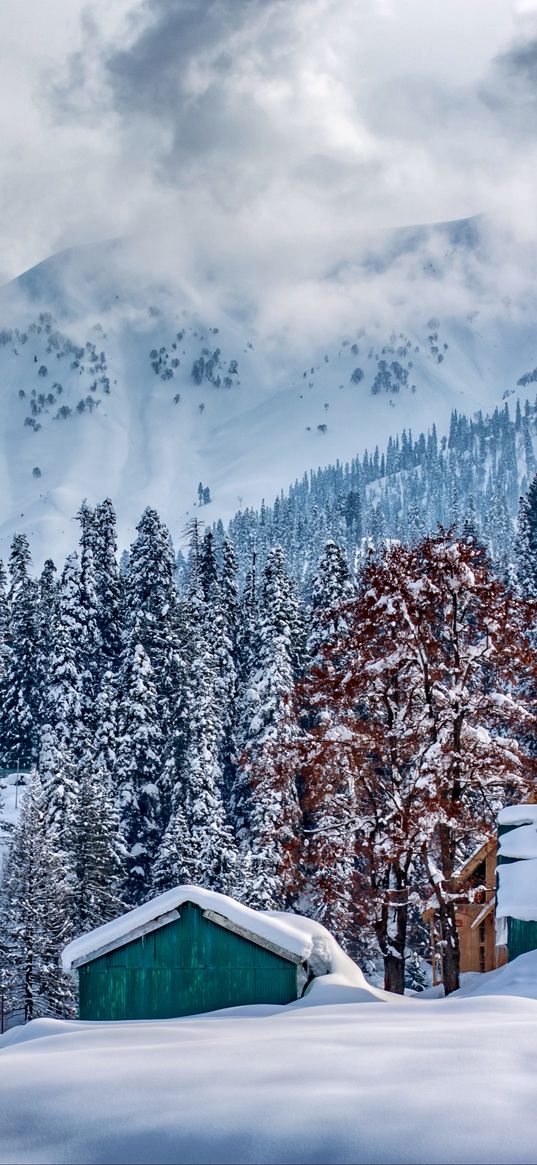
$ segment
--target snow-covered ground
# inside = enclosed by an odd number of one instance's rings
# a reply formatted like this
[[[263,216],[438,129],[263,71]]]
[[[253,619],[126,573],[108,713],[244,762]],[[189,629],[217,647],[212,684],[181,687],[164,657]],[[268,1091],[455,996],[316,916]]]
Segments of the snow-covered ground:
[[[377,992],[336,982],[329,976],[315,981],[305,999],[287,1007],[250,1007],[165,1022],[97,1024],[41,1020],[11,1032],[0,1041],[0,1161],[5,1162],[227,1162],[373,1162],[534,1162],[537,1139],[537,952],[522,956],[503,970],[467,980],[460,994],[447,1000],[380,998]]]

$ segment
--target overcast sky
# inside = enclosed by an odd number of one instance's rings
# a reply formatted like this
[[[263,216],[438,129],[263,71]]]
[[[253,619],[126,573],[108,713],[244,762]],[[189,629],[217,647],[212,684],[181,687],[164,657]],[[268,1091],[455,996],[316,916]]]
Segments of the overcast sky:
[[[511,223],[522,238],[537,234],[537,0],[92,0],[0,0],[0,280],[5,280],[64,246],[159,227],[216,256],[254,256],[260,271],[284,261],[298,273],[330,268],[352,250],[352,238],[363,229],[454,218],[482,212]]]

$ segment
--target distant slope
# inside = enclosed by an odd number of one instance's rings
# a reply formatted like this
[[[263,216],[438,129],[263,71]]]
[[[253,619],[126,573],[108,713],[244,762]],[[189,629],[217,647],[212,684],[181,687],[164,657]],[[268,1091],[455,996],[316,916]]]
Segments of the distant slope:
[[[43,262],[0,290],[0,555],[6,556],[13,531],[24,528],[30,536],[37,564],[48,553],[60,559],[74,541],[73,517],[83,496],[91,502],[111,494],[119,514],[121,540],[127,544],[144,505],[155,504],[177,538],[197,505],[199,482],[209,488],[212,500],[201,516],[228,519],[239,507],[270,499],[308,468],[348,458],[407,426],[424,430],[434,421],[443,431],[454,407],[469,412],[496,404],[537,361],[534,313],[520,314],[501,301],[475,313],[466,309],[473,296],[468,275],[461,311],[437,312],[434,305],[446,303],[445,281],[462,275],[480,240],[476,221],[391,233],[380,250],[366,247],[355,270],[365,295],[354,327],[337,336],[320,319],[318,339],[305,348],[293,343],[293,319],[282,337],[260,338],[255,310],[224,311],[207,283],[201,293],[176,276],[171,283],[152,270],[149,241],[120,240],[69,250]],[[367,299],[367,278],[400,279],[403,268],[408,292],[378,320]],[[326,279],[327,304],[334,284],[355,278],[350,270],[333,272]],[[416,298],[412,290],[415,273],[426,273],[427,295]]]

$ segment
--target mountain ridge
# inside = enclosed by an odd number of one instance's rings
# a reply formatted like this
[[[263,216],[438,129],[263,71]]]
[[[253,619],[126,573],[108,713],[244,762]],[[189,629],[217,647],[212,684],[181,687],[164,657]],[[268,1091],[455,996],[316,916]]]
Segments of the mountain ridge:
[[[387,304],[378,319],[366,293],[371,284],[364,278],[365,251],[347,285],[359,304],[352,329],[321,321],[317,340],[295,342],[301,321],[277,334],[264,334],[256,314],[256,302],[238,293],[227,297],[209,281],[196,288],[183,272],[170,277],[150,256],[150,240],[116,239],[64,249],[0,288],[0,555],[6,556],[13,531],[23,529],[31,536],[37,562],[50,553],[60,558],[72,544],[72,519],[83,496],[91,503],[109,493],[117,506],[121,545],[129,544],[137,519],[147,503],[157,507],[176,538],[197,509],[200,483],[213,499],[202,511],[206,520],[229,520],[239,508],[270,499],[311,468],[349,459],[406,428],[446,430],[453,407],[465,412],[494,407],[537,362],[532,304],[525,309],[475,296],[476,310],[471,312],[474,252],[481,247],[479,219],[389,232],[385,249],[388,275],[404,272],[400,305]],[[437,299],[446,306],[446,289],[466,271],[459,311],[434,312]],[[330,280],[323,284],[329,318]],[[345,299],[347,275],[337,292]],[[414,276],[425,271],[417,290]]]

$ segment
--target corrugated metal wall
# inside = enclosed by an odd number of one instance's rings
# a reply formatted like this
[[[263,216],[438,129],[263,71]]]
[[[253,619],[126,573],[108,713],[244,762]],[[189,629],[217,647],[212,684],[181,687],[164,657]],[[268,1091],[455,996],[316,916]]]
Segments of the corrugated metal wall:
[[[191,902],[180,906],[180,918],[153,932],[99,958],[79,969],[79,1014],[81,1019],[104,1020],[169,1018],[250,1003],[286,1004],[297,997],[297,969],[295,964],[204,918],[202,910]]]
[[[510,962],[520,955],[533,950],[537,950],[537,922],[533,921],[525,921],[513,918],[508,918],[508,939],[507,943],[508,955],[508,961]]]

